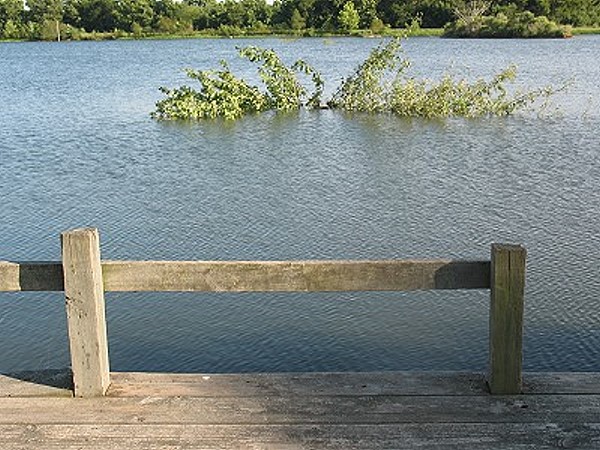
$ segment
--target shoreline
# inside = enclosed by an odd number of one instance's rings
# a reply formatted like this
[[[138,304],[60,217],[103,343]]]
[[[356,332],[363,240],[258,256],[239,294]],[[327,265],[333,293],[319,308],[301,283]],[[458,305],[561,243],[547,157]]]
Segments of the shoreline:
[[[121,32],[98,33],[94,32],[84,34],[80,39],[63,39],[59,42],[100,41],[127,40],[172,40],[195,39],[261,39],[272,38],[289,39],[312,38],[375,38],[398,37],[442,37],[444,28],[422,28],[410,30],[402,28],[399,29],[390,29],[380,34],[374,34],[367,30],[358,30],[352,33],[319,32],[312,30],[304,33],[286,32],[260,33],[252,34],[225,35],[217,33],[208,33],[200,31],[189,34],[152,34],[136,36],[130,33],[125,34]],[[600,35],[600,27],[573,27],[571,36],[594,35]],[[48,40],[6,39],[0,39],[0,43],[31,42],[56,42]],[[503,38],[507,39],[539,39],[537,38]],[[490,39],[488,38],[459,38],[463,39]]]
[[[233,35],[225,35],[217,33],[208,33],[201,31],[188,34],[151,34],[140,36],[135,36],[131,34],[115,33],[87,33],[78,39],[64,39],[60,42],[97,41],[112,41],[121,40],[125,41],[142,40],[167,40],[190,39],[260,39],[277,38],[286,39],[319,38],[369,38],[403,37],[442,37],[444,28],[422,28],[410,30],[403,28],[388,29],[384,33],[374,34],[367,30],[361,30],[351,33],[341,33],[310,31],[303,33],[285,32],[237,34]],[[600,34],[600,27],[579,27],[571,29],[573,36],[593,35]],[[0,39],[0,43],[13,42],[56,42],[52,41],[20,39]],[[507,38],[511,39],[537,39],[535,38]],[[461,38],[465,39],[486,39],[484,38]]]
[[[406,29],[391,29],[379,34],[375,34],[367,30],[360,30],[350,33],[338,33],[334,32],[309,30],[303,33],[279,31],[270,33],[254,33],[226,35],[219,33],[209,33],[202,31],[186,34],[162,34],[160,33],[135,36],[131,33],[113,32],[92,32],[83,34],[80,38],[76,39],[68,38],[64,38],[59,42],[96,41],[125,40],[170,40],[193,39],[254,39],[277,38],[289,39],[312,38],[357,38],[377,38],[410,36],[411,37],[440,37],[443,33],[443,28],[426,28],[424,29],[414,30],[410,31]],[[57,42],[52,40],[7,39],[0,39],[0,43],[13,42]],[[600,28],[598,32],[600,35]]]

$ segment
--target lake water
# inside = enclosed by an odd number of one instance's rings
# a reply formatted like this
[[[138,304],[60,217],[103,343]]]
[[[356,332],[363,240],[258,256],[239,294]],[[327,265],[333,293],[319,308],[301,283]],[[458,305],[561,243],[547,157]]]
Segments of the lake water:
[[[527,370],[600,370],[600,65],[600,36],[558,40],[448,40],[415,37],[404,45],[415,75],[436,78],[446,71],[471,78],[486,76],[515,62],[520,68],[516,88],[571,83],[542,117],[529,113],[506,118],[436,121],[318,111],[287,115],[266,114],[228,123],[175,124],[154,122],[148,115],[161,97],[158,86],[177,86],[185,81],[184,67],[209,68],[225,57],[240,74],[250,68],[235,59],[237,45],[255,44],[277,49],[287,62],[302,57],[325,73],[328,93],[377,43],[376,39],[206,40],[0,44],[0,260],[59,260],[61,230],[90,225],[100,228],[104,259],[328,259],[445,258],[488,259],[490,242],[524,243],[529,253],[526,295],[525,366]],[[106,294],[112,370],[213,372],[347,370],[482,370],[486,367],[488,292],[441,291],[402,293],[254,294]],[[0,294],[0,371],[67,367],[68,357],[63,302],[61,293]]]

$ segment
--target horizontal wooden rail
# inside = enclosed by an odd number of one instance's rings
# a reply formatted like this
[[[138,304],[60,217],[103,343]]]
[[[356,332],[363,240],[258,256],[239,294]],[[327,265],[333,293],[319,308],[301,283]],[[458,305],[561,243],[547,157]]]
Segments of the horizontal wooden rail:
[[[64,291],[64,284],[62,262],[12,262],[0,261],[0,291]]]
[[[250,261],[244,262],[208,261],[102,261],[104,291],[193,291],[216,292],[308,292],[331,291],[399,291],[445,289],[486,289],[490,287],[490,261],[454,261],[450,260],[402,261]],[[0,291],[64,291],[62,264],[57,262],[39,263],[0,262]]]
[[[224,292],[278,291],[287,292],[348,291],[398,291],[428,289],[472,289],[489,287],[490,271],[489,263],[480,262],[426,261],[312,261],[280,262],[107,262],[103,264],[104,281],[106,290],[117,291],[201,291]]]

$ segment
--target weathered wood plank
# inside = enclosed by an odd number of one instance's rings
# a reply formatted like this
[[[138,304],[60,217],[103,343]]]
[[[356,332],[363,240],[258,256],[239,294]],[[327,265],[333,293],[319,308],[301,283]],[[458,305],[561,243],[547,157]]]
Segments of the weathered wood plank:
[[[548,372],[544,373],[540,372],[535,373],[525,372],[523,376],[523,394],[596,394],[600,393],[600,373],[596,372]]]
[[[285,373],[223,374],[192,374],[111,372],[111,387],[106,395],[115,396],[161,397],[172,396],[229,397],[237,395],[242,397],[291,396],[310,396],[421,395],[469,396],[476,395],[488,395],[483,374],[478,373],[436,372]],[[72,396],[72,377],[69,370],[47,370],[0,375],[0,396],[10,397],[27,396]],[[600,373],[537,373],[525,372],[523,379],[523,391],[524,395],[581,394],[600,394]]]
[[[358,291],[387,290],[396,291],[438,289],[482,289],[489,288],[490,263],[485,261],[469,261],[434,260],[428,261],[252,261],[245,262],[227,261],[210,262],[198,261],[181,262],[175,261],[102,261],[105,291],[228,291],[232,292],[255,291]],[[64,291],[62,264],[58,262],[0,262],[0,291]]]
[[[387,448],[410,449],[498,449],[515,448],[550,449],[558,448],[591,449],[600,448],[600,395],[551,395],[553,391],[576,391],[578,385],[583,391],[598,392],[600,377],[599,373],[526,373],[524,390],[531,394],[515,396],[492,396],[483,394],[481,374],[425,373],[388,372],[384,373],[331,373],[218,375],[119,373],[113,375],[117,383],[127,383],[140,390],[138,397],[85,399],[51,398],[0,398],[0,449],[75,449],[114,450],[124,448],[165,449],[236,449],[243,448],[304,449],[376,449]],[[188,389],[204,383],[198,397],[165,397],[159,390],[171,382]],[[434,390],[449,395],[414,395],[431,383]],[[35,374],[20,378],[37,379]]]
[[[0,447],[4,450],[22,449],[69,450],[81,450],[87,448],[95,450],[121,450],[127,448],[154,450],[177,449],[211,450],[267,449],[280,450],[307,449],[342,450],[359,449],[370,450],[391,449],[456,450],[471,449],[502,450],[519,448],[540,450],[573,448],[583,450],[600,448],[600,423],[496,424],[425,424],[343,425],[314,424],[276,425],[271,424],[259,425],[117,425],[59,425],[39,424],[0,425]]]
[[[523,332],[523,322],[526,250],[521,246],[498,244],[493,244],[491,260],[491,294],[489,324],[489,375],[488,380],[491,394],[515,394],[520,392],[522,388]]]
[[[412,423],[571,423],[600,422],[600,395],[538,395],[516,396],[377,396],[275,396],[262,398],[256,397],[136,397],[118,398],[108,397],[75,399],[57,398],[0,398],[0,424],[42,423],[123,424],[357,424]]]
[[[111,385],[107,395],[120,397],[173,396],[221,397],[239,396],[243,397],[296,396],[322,396],[409,395],[488,395],[484,374],[472,373],[440,372],[376,372],[354,373],[303,373],[255,374],[175,374],[153,373],[124,373],[112,372],[111,377]]]
[[[77,229],[62,234],[62,256],[64,279],[68,330],[75,395],[79,397],[103,396],[109,385],[109,365],[104,296],[102,280],[102,270],[100,260],[99,235],[97,229]]]
[[[67,370],[46,370],[42,371],[36,371],[20,372],[8,374],[0,374],[0,397],[72,397],[73,393],[71,388],[72,382],[71,372]]]
[[[60,291],[64,290],[62,267],[61,262],[12,262],[0,261],[0,291]]]
[[[218,292],[283,291],[399,291],[434,289],[478,289],[489,288],[489,261],[467,261],[434,260],[430,261],[258,261],[239,262],[219,261],[210,262],[196,261],[179,262],[175,261],[103,261],[104,284],[107,291],[207,291]]]
[[[460,396],[489,395],[484,374],[465,372],[418,372],[296,373],[214,374],[128,373],[114,372],[111,375],[111,386],[107,395],[116,396],[208,396],[213,397],[239,395],[244,397],[282,395],[312,395],[325,396],[332,395],[353,396],[376,395],[455,395]],[[526,372],[523,377],[523,395],[579,394],[600,394],[600,373],[573,372],[563,373]]]

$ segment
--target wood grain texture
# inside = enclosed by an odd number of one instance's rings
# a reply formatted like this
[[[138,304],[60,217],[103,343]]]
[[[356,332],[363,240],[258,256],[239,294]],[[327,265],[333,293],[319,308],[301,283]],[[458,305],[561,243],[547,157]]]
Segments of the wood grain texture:
[[[600,423],[600,395],[464,396],[291,396],[251,397],[162,397],[158,396],[136,397],[62,398],[0,398],[0,424],[42,423],[51,424],[79,423],[84,424],[221,424],[344,424],[431,423]]]
[[[350,396],[379,395],[418,395],[423,396],[432,395],[457,396],[490,395],[483,373],[467,372],[396,372],[282,373],[221,374],[183,374],[165,373],[115,372],[111,373],[111,386],[107,395],[116,396],[184,396],[217,397],[237,395],[244,397],[282,395],[327,396],[337,395]],[[600,394],[600,373],[592,372],[525,372],[523,378],[523,395],[541,395]]]
[[[39,424],[0,425],[0,447],[4,450],[80,450],[84,449],[105,450],[141,449],[152,450],[254,450],[258,449],[281,450],[350,450],[354,449],[373,450],[389,449],[406,450],[491,450],[524,449],[539,450],[560,449],[597,450],[600,446],[600,423],[528,423],[472,424],[423,423],[419,424],[309,424],[275,425],[271,424],[251,425],[195,425],[151,424],[122,425],[114,424],[86,425],[66,424],[62,425]]]
[[[489,328],[489,371],[488,380],[491,394],[515,394],[520,392],[522,388],[523,330],[525,275],[526,250],[521,246],[498,244],[493,244],[491,260],[491,282]]]
[[[485,289],[490,287],[490,263],[486,261],[467,261],[433,260],[429,261],[218,261],[102,261],[102,267],[105,291],[201,291],[224,292],[266,291],[399,291],[441,289]],[[58,262],[0,262],[0,291],[64,291],[62,264]]]
[[[219,397],[239,396],[243,397],[294,396],[329,396],[401,395],[489,396],[484,374],[467,372],[410,372],[270,373],[232,374],[192,374],[111,372],[111,385],[106,395],[121,397],[176,396]],[[70,369],[24,372],[0,375],[0,396],[13,397],[25,396],[29,397],[44,396],[72,396],[72,382]],[[549,373],[525,372],[523,379],[523,394],[530,395],[600,394],[600,373]]]
[[[484,393],[482,374],[441,372],[437,373],[378,372],[368,373],[234,374],[229,375],[121,373],[112,374],[116,382],[135,387],[137,394],[130,397],[73,398],[0,398],[0,446],[1,450],[34,449],[120,450],[124,448],[149,449],[338,449],[514,449],[600,449],[600,373],[533,373],[525,375],[525,390],[532,390],[526,395],[494,396]],[[177,390],[160,390],[172,382],[194,396],[179,396]],[[576,391],[578,387],[589,394],[556,395],[552,392]],[[35,379],[34,374],[21,377]]]
[[[596,372],[525,372],[523,375],[523,393],[535,395],[538,394],[595,394],[600,393],[600,373]]]
[[[80,229],[62,233],[62,255],[69,343],[75,395],[79,397],[103,396],[109,385],[109,365],[104,295],[102,280],[102,270],[100,260],[99,235],[97,229]]]
[[[280,291],[400,291],[438,289],[478,289],[489,288],[489,261],[460,261],[440,260],[436,261],[253,261],[246,262],[208,261],[107,261],[103,263],[104,284],[107,291],[200,291],[223,292]]]
[[[352,373],[318,373],[200,374],[136,373],[126,373],[112,372],[111,377],[111,385],[107,395],[120,397],[131,396],[162,396],[229,397],[233,396],[248,397],[292,396],[330,396],[334,395],[349,396],[382,395],[488,395],[484,374],[474,373],[442,372],[374,372]],[[600,384],[596,385],[600,392]]]

